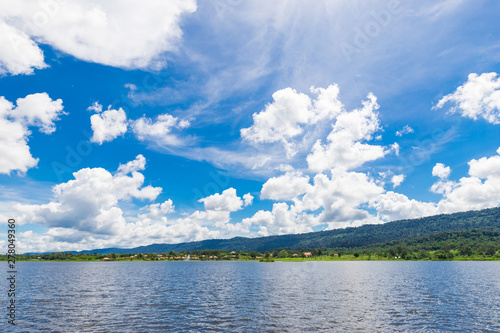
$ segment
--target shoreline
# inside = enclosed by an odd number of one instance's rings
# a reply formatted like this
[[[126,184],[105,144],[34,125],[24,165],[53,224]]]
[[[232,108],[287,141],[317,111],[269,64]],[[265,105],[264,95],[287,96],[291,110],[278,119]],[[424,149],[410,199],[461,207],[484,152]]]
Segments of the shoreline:
[[[358,258],[354,259],[350,258],[342,259],[315,259],[309,258],[305,259],[287,258],[277,258],[272,261],[263,261],[259,259],[246,259],[224,260],[147,260],[136,259],[130,260],[104,260],[100,259],[92,260],[47,260],[43,259],[15,260],[18,262],[260,262],[264,263],[281,262],[365,262],[369,261],[378,262],[451,262],[453,261],[462,262],[477,262],[486,261],[491,262],[500,261],[500,258],[460,258],[448,260],[432,259],[412,259],[408,260],[402,259],[386,259],[382,258],[378,259]],[[5,260],[0,260],[1,261],[7,261]]]

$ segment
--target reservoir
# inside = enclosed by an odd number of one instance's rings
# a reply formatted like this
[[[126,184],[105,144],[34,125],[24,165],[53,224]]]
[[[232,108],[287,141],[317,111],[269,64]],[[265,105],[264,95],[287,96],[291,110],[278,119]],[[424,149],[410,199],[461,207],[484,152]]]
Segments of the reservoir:
[[[404,262],[400,261],[330,262],[192,262],[135,262],[18,262],[16,327],[12,329],[3,315],[2,331],[23,332],[500,332],[500,262]],[[6,304],[6,293],[2,292],[2,304]]]

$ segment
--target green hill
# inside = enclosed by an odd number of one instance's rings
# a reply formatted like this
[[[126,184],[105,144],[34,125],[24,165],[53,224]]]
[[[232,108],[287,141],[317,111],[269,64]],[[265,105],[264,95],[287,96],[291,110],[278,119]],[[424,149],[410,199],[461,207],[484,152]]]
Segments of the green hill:
[[[403,220],[377,225],[366,225],[354,228],[339,229],[319,232],[252,238],[237,237],[230,239],[220,239],[174,244],[155,244],[129,249],[112,248],[86,251],[80,252],[100,253],[104,254],[113,253],[158,253],[200,250],[217,249],[228,251],[265,251],[278,248],[301,249],[324,248],[343,248],[366,247],[404,240],[421,241],[417,238],[443,233],[451,233],[459,231],[478,230],[500,231],[500,207],[488,209],[451,214],[445,214],[415,219]]]

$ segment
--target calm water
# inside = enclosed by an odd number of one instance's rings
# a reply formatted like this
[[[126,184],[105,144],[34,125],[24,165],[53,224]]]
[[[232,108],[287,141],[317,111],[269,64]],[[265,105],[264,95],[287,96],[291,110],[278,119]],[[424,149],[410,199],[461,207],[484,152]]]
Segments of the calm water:
[[[0,331],[41,332],[259,332],[500,332],[500,262],[305,262],[301,263],[215,262],[96,262],[76,263],[27,262],[18,264],[18,326],[10,331],[3,314]],[[6,283],[3,283],[2,304],[6,304]]]

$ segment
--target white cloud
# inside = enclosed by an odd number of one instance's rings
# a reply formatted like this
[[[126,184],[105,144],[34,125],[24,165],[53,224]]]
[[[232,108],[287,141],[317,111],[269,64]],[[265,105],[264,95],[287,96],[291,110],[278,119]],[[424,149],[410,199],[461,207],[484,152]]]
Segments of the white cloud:
[[[385,221],[392,221],[411,218],[415,218],[433,215],[440,213],[435,203],[427,203],[408,198],[408,197],[402,194],[391,191],[388,191],[371,200],[370,202],[370,206],[376,209],[378,217]]]
[[[169,114],[160,114],[154,121],[149,118],[143,117],[137,120],[133,121],[131,126],[134,133],[140,141],[148,141],[159,145],[176,146],[180,146],[185,144],[186,138],[181,138],[174,133],[174,129],[183,129],[189,126],[189,121],[179,119]]]
[[[331,179],[323,174],[317,174],[314,178],[314,184],[303,197],[301,201],[295,204],[302,210],[314,211],[319,209],[323,209],[319,216],[320,222],[329,223],[332,227],[339,222],[352,222],[356,220],[371,220],[369,213],[360,206],[375,198],[384,191],[383,187],[377,184],[374,179],[363,173],[355,172],[347,172],[341,169],[335,169],[331,171]]]
[[[369,214],[362,206],[367,205],[369,201],[377,198],[384,190],[382,186],[378,184],[366,174],[346,171],[341,169],[333,169],[331,173],[331,178],[323,174],[318,174],[314,177],[313,184],[309,184],[307,177],[303,177],[299,174],[292,174],[288,173],[280,177],[272,178],[263,186],[262,193],[274,200],[282,200],[293,199],[294,205],[289,205],[284,202],[274,203],[272,211],[260,210],[251,217],[243,220],[242,222],[253,225],[259,228],[258,235],[310,232],[313,227],[326,223],[329,229],[342,228],[370,223],[370,224],[383,222],[376,217]],[[294,186],[286,187],[287,182]],[[280,185],[285,186],[284,190],[280,189]],[[300,194],[305,194],[300,199]]]
[[[441,179],[447,179],[449,176],[451,172],[451,168],[449,166],[445,166],[445,165],[441,163],[437,163],[433,168],[432,173],[432,175],[440,178]]]
[[[244,205],[245,207],[251,205],[252,205],[254,197],[249,193],[248,193],[244,195],[243,194]]]
[[[252,217],[244,219],[241,223],[257,225],[260,228],[259,235],[266,235],[271,234],[276,235],[283,234],[300,233],[311,232],[313,231],[312,227],[319,224],[317,220],[314,216],[305,213],[301,213],[295,210],[294,206],[289,206],[285,203],[275,203],[273,206],[272,211],[265,211],[261,210],[255,213]]]
[[[142,200],[153,200],[161,193],[161,188],[148,186],[142,187],[144,180],[144,176],[130,167],[131,177],[121,171],[114,175],[102,168],[86,168],[73,173],[74,180],[59,184],[53,187],[54,198],[48,203],[39,205],[31,205],[19,204],[14,207],[24,215],[21,219],[25,222],[38,223],[51,227],[69,228],[84,232],[113,235],[123,232],[126,224],[119,202],[134,198]]]
[[[405,175],[403,174],[399,174],[401,175],[394,175],[391,179],[392,184],[393,182],[393,188],[395,188],[399,186],[404,180],[405,179]]]
[[[29,231],[21,233],[18,242],[18,247],[20,252],[35,252],[79,250],[88,250],[101,248],[114,247],[128,248],[146,245],[153,243],[176,243],[190,241],[198,241],[206,239],[220,238],[220,232],[208,228],[200,225],[197,221],[189,220],[174,221],[174,223],[169,223],[163,215],[159,218],[147,215],[143,215],[135,222],[127,223],[126,228],[119,230],[121,233],[113,234],[100,234],[78,230],[70,228],[59,228],[61,227],[50,228],[45,234],[40,234]]]
[[[438,162],[433,169],[432,174],[440,178],[437,182],[433,184],[430,190],[443,196],[437,203],[429,202],[422,202],[409,198],[404,195],[390,191],[382,194],[378,197],[370,201],[370,206],[376,209],[379,217],[385,220],[394,220],[408,218],[413,218],[445,213],[451,213],[470,210],[475,210],[499,206],[500,202],[499,194],[500,190],[500,147],[495,156],[488,157],[484,157],[478,160],[473,159],[469,163],[469,177],[463,177],[457,182],[448,180],[451,169]]]
[[[478,76],[475,72],[468,75],[468,81],[458,88],[454,93],[444,96],[433,109],[438,109],[443,107],[448,101],[455,105],[450,110],[451,113],[459,112],[463,117],[467,117],[476,120],[480,117],[493,124],[500,124],[500,79],[497,73],[493,72],[491,73],[484,73]]]
[[[37,165],[38,159],[32,157],[28,143],[28,139],[31,133],[28,127],[38,127],[40,132],[47,134],[52,134],[55,130],[55,126],[54,122],[58,120],[60,115],[64,114],[62,103],[60,99],[54,101],[45,93],[28,95],[24,98],[20,98],[16,100],[17,107],[3,97],[0,97],[0,137],[0,173],[9,174],[13,171],[19,171],[23,173]]]
[[[390,151],[381,146],[367,144],[361,142],[371,140],[374,133],[381,128],[376,111],[379,107],[376,101],[376,97],[371,92],[368,96],[368,100],[363,102],[363,108],[354,110],[350,112],[342,112],[337,118],[333,129],[328,136],[326,144],[322,144],[320,140],[315,143],[310,154],[307,157],[307,162],[310,170],[320,172],[338,167],[347,169],[351,169],[362,165],[367,162],[376,160],[385,156]]]
[[[478,160],[473,159],[468,163],[470,168],[469,173],[471,176],[481,178],[483,179],[493,177],[500,177],[500,155],[500,147],[497,151],[498,156],[494,156],[487,158],[488,157],[483,157]]]
[[[225,211],[229,212],[236,211],[242,209],[243,203],[242,198],[238,197],[234,188],[230,188],[223,191],[222,194],[217,193],[215,194],[199,200],[197,201],[204,203],[205,209],[208,211],[212,210],[219,211]]]
[[[128,174],[138,171],[144,170],[146,165],[146,160],[142,154],[140,154],[136,156],[135,160],[128,162],[124,165],[120,164],[117,173],[125,175]]]
[[[144,206],[144,210],[148,211],[147,213],[139,215],[140,218],[143,218],[156,219],[170,213],[172,213],[176,210],[171,199],[169,199],[161,203],[157,203],[149,205],[145,207]]]
[[[38,93],[29,95],[24,98],[20,98],[16,100],[17,107],[10,113],[10,117],[26,126],[32,126],[39,127],[40,132],[47,134],[52,134],[55,130],[55,126],[54,122],[58,120],[60,115],[64,114],[63,109],[62,100],[60,99],[53,101],[47,93]]]
[[[100,144],[111,141],[127,132],[128,125],[127,124],[127,117],[125,111],[121,108],[114,110],[109,107],[107,111],[102,112],[102,106],[98,104],[95,104],[88,108],[89,110],[93,110],[100,113],[90,116],[91,126],[93,131],[93,135],[90,140],[91,142],[95,142]]]
[[[405,125],[403,129],[399,131],[395,132],[396,136],[402,137],[405,134],[414,133],[414,129],[409,126],[410,125]]]
[[[306,193],[310,186],[308,176],[303,176],[299,173],[293,172],[289,172],[284,175],[277,177],[273,177],[267,180],[267,181],[262,187],[260,199],[283,200],[289,200],[297,197],[302,194]]]
[[[298,93],[293,89],[287,88],[273,93],[273,98],[274,102],[266,106],[265,110],[253,114],[253,120],[254,124],[249,128],[245,128],[241,130],[241,134],[244,139],[262,143],[267,142],[274,142],[289,139],[302,133],[304,129],[300,126],[309,122],[311,111],[311,100],[306,94]]]
[[[32,74],[35,69],[41,69],[47,67],[47,66],[44,62],[43,52],[26,34],[8,25],[1,20],[1,13],[0,16],[0,45],[3,45],[0,49],[0,77],[9,73],[14,75],[23,74]]]
[[[102,105],[95,101],[87,110],[97,112],[90,117],[93,134],[90,141],[100,144],[111,141],[121,135],[124,135],[130,128],[139,141],[145,141],[160,146],[182,146],[188,143],[192,139],[189,137],[180,137],[175,133],[190,126],[190,121],[184,119],[180,119],[169,114],[161,114],[157,116],[155,120],[144,116],[136,120],[128,120],[125,111],[121,108],[114,110],[109,106],[107,111],[103,111]]]
[[[288,157],[292,157],[297,151],[296,143],[289,140],[303,134],[307,125],[312,125],[324,120],[331,120],[342,110],[342,103],[338,100],[339,90],[338,85],[330,85],[327,89],[310,87],[310,91],[318,97],[313,101],[309,96],[302,93],[298,93],[293,88],[288,88],[277,91],[273,94],[273,103],[267,105],[265,109],[259,113],[253,113],[253,126],[241,129],[241,135],[244,140],[256,143],[266,143],[281,142],[286,149]]]
[[[438,203],[440,211],[445,212],[455,212],[467,210],[480,209],[498,206],[500,203],[500,198],[497,193],[500,193],[500,174],[499,170],[500,162],[500,149],[497,149],[497,155],[490,157],[484,157],[478,160],[473,159],[469,163],[469,177],[462,177],[459,182],[447,181],[442,181],[432,188],[434,191],[443,194],[444,198]]]
[[[182,16],[196,11],[196,4],[195,0],[151,1],[139,4],[134,1],[87,1],[83,2],[74,0],[42,2],[30,0],[11,2],[0,3],[0,33],[0,38],[7,39],[7,50],[0,52],[3,70],[15,74],[32,72],[32,68],[40,68],[44,66],[41,51],[29,38],[48,45],[82,60],[123,68],[150,68],[157,69],[165,66],[165,60],[161,57],[163,53],[176,50],[182,34],[180,24]]]
[[[378,106],[375,96],[370,93],[362,108],[349,111],[344,109],[339,99],[339,87],[335,83],[325,88],[310,88],[311,96],[299,93],[290,87],[273,93],[273,102],[265,107],[261,112],[253,114],[254,123],[250,127],[241,129],[241,142],[230,151],[226,151],[212,147],[197,150],[189,154],[183,153],[191,158],[206,160],[222,168],[238,169],[244,172],[269,176],[274,174],[286,165],[292,170],[296,169],[305,172],[323,172],[337,167],[349,170],[360,166],[367,162],[379,159],[390,153],[398,154],[400,146],[396,143],[388,146],[373,145],[367,141],[372,140],[375,132],[381,129],[377,112]],[[305,167],[304,159],[307,160],[308,171]]]

